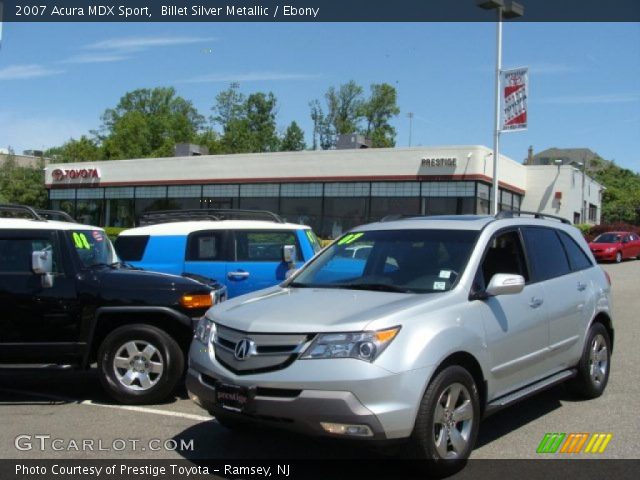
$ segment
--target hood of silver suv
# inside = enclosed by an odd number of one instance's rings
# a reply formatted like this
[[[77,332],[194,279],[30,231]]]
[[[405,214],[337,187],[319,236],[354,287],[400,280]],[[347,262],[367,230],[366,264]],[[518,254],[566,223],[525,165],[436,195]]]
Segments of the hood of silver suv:
[[[388,317],[391,322],[402,310],[423,302],[428,297],[440,296],[442,294],[412,294],[372,291],[339,289],[303,288],[285,288],[275,287],[225,302],[211,309],[207,315],[217,323],[236,329],[248,332],[289,333],[305,333],[351,331],[362,331],[373,321]]]

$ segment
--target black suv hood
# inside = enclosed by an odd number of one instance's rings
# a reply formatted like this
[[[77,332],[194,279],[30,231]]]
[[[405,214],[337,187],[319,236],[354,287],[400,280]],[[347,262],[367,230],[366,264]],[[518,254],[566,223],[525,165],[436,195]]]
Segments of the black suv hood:
[[[130,291],[132,295],[145,290],[162,291],[186,292],[193,293],[207,293],[211,291],[211,288],[195,280],[180,276],[149,271],[126,268],[105,268],[98,269],[95,272],[102,290],[109,289]]]

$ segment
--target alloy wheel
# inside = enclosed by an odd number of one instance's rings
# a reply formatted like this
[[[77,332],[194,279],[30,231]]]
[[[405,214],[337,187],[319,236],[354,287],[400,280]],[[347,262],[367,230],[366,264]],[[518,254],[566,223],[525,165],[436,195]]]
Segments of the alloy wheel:
[[[162,356],[159,350],[149,342],[141,340],[134,340],[123,344],[117,351],[113,361],[113,365],[116,377],[123,386],[129,389],[140,391],[148,390],[157,384],[162,376],[164,369],[164,364]]]
[[[589,366],[589,372],[592,383],[599,388],[606,377],[608,366],[608,351],[605,339],[600,333],[594,337],[590,347]]]
[[[439,397],[434,414],[433,431],[435,446],[441,458],[452,459],[460,457],[468,447],[473,425],[474,412],[470,394],[467,388],[460,383],[453,383],[446,388]]]

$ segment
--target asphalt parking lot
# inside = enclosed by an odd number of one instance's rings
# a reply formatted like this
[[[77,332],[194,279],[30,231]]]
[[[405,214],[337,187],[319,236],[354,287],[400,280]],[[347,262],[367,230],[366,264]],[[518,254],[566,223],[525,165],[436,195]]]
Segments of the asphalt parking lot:
[[[376,455],[372,451],[340,442],[321,441],[280,432],[266,431],[239,433],[226,430],[188,399],[183,391],[174,400],[163,404],[137,407],[114,405],[103,392],[94,372],[13,370],[0,371],[0,458],[24,459],[51,458],[127,459],[230,458],[347,458]],[[590,401],[578,401],[560,386],[501,412],[483,422],[478,443],[472,457],[480,459],[537,458],[536,449],[546,432],[612,432],[613,437],[606,451],[597,458],[639,458],[637,430],[640,426],[640,383],[638,346],[640,342],[640,261],[628,261],[618,265],[604,265],[613,281],[616,338],[609,385],[603,397]],[[87,439],[94,440],[94,450],[81,452],[68,447],[71,441],[80,442]],[[166,450],[160,447],[165,440],[172,440],[178,445],[182,442],[187,450]],[[30,435],[31,449],[23,442],[21,451],[15,447],[16,438],[21,435]],[[34,435],[47,435],[44,451]],[[51,448],[52,439],[60,439],[58,451]]]

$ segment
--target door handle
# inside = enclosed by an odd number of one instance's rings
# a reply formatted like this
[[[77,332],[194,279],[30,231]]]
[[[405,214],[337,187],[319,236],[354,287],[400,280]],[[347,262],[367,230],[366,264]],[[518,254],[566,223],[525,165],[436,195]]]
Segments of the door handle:
[[[532,297],[530,302],[529,304],[531,308],[536,308],[540,307],[543,303],[543,299],[539,298]]]
[[[587,288],[587,284],[582,282],[578,282],[577,287],[578,291],[583,291]]]
[[[234,272],[228,272],[228,274],[227,275],[229,279],[245,279],[249,277],[251,273],[244,271],[236,271]]]

